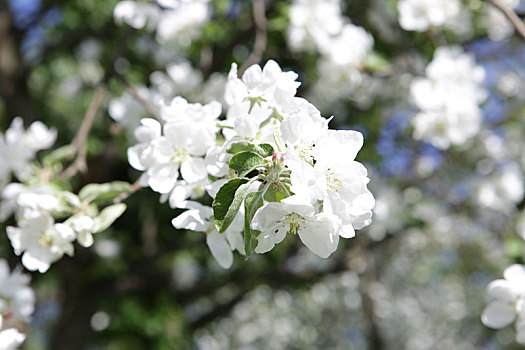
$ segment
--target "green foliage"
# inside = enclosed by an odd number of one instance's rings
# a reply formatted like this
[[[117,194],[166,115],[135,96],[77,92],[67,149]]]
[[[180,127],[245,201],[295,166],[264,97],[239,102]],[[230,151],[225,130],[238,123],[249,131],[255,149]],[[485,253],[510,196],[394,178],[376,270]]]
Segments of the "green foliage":
[[[265,161],[263,157],[256,153],[247,151],[246,151],[235,154],[229,162],[229,167],[234,170],[238,173],[239,177],[243,177],[252,171],[258,168],[264,167],[267,162]]]
[[[371,71],[373,72],[382,73],[386,73],[391,67],[390,63],[386,57],[385,57],[380,54],[376,52],[373,52],[368,55],[367,56],[364,63],[366,69]]]
[[[281,188],[274,184],[270,185],[267,190],[264,196],[264,200],[268,201],[269,202],[279,202],[283,199],[287,198],[288,196],[286,192],[290,193],[288,186],[282,183],[280,185],[285,187],[286,191],[283,191],[282,188]]]
[[[232,154],[236,154],[242,152],[252,152],[257,154],[263,157],[267,157],[273,155],[274,151],[273,147],[269,144],[259,144],[259,145],[251,143],[247,141],[238,141],[240,142],[235,142],[231,144],[227,150],[227,153]]]
[[[241,205],[249,185],[249,180],[244,178],[234,178],[226,183],[220,188],[212,205],[214,216],[214,221],[217,228],[220,233],[224,232],[233,220]]]
[[[93,233],[101,232],[105,230],[112,225],[114,221],[120,217],[126,210],[126,204],[122,203],[118,203],[104,208],[99,214],[99,215],[94,218],[94,222]]]
[[[244,206],[245,210],[244,227],[244,236],[246,257],[247,259],[252,255],[254,251],[257,246],[257,238],[260,233],[260,231],[252,229],[250,225],[255,214],[259,208],[263,206],[264,202],[263,199],[266,191],[268,187],[268,184],[264,185],[261,185],[258,191],[247,194],[245,199]]]
[[[133,188],[131,184],[121,181],[114,181],[109,183],[97,184],[93,183],[87,185],[81,189],[78,195],[81,201],[89,202],[94,203],[101,205],[107,204],[113,201],[116,197],[133,192]]]

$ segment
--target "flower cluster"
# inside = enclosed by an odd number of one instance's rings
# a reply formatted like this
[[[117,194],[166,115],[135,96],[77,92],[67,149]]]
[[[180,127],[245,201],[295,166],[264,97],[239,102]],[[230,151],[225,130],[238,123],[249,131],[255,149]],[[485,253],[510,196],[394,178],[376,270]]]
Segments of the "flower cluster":
[[[480,206],[498,211],[510,213],[523,198],[524,190],[524,181],[522,172],[518,164],[514,163],[510,163],[503,166],[490,176],[486,177],[483,182],[480,183],[477,192],[477,199]]]
[[[459,0],[401,0],[398,2],[399,22],[402,28],[409,31],[425,31],[432,27],[451,26],[458,20],[462,12],[461,3]]]
[[[154,191],[165,194],[170,193],[170,204],[174,207],[186,208],[184,204],[179,201],[181,192],[184,192],[182,202],[196,192],[198,198],[204,193],[204,189],[209,183],[206,168],[206,162],[204,157],[209,149],[216,144],[216,134],[219,129],[217,124],[221,111],[221,106],[217,101],[203,106],[199,104],[191,104],[181,97],[177,97],[168,105],[162,106],[160,114],[164,124],[152,118],[145,118],[141,120],[141,124],[135,131],[135,136],[140,143],[128,149],[128,158],[131,165],[138,170],[145,171],[141,178],[141,183],[149,185]]]
[[[144,2],[129,0],[118,2],[114,9],[114,18],[117,23],[126,23],[132,27],[137,29],[146,28],[151,31],[156,30],[157,41],[162,44],[173,42],[185,47],[191,45],[191,40],[198,34],[202,25],[208,20],[210,13],[208,6],[209,0],[160,0],[155,3],[151,2]]]
[[[7,173],[6,182],[10,180],[9,171],[12,170],[23,183],[13,182],[4,186],[1,192],[0,221],[4,221],[14,214],[18,226],[8,226],[5,230],[16,255],[22,255],[22,263],[28,270],[44,272],[48,270],[51,264],[59,259],[65,254],[72,256],[74,252],[73,242],[77,240],[81,246],[88,247],[93,244],[92,234],[103,231],[125,211],[125,205],[121,203],[110,205],[112,199],[122,193],[131,192],[131,185],[119,181],[107,184],[88,184],[77,195],[62,189],[58,182],[52,183],[54,172],[62,169],[61,162],[70,152],[68,147],[58,149],[44,157],[41,164],[34,160],[37,150],[51,147],[56,137],[56,131],[50,130],[40,122],[35,122],[25,132],[20,118],[16,118],[4,135],[0,134],[0,160],[5,166]],[[99,205],[106,207],[99,211]]]
[[[139,86],[135,89],[138,97],[126,91],[120,96],[112,99],[109,106],[109,114],[121,127],[132,133],[140,123],[141,118],[146,115],[152,116],[161,114],[161,109],[166,101],[170,101],[176,96],[190,97],[194,100],[204,103],[215,100],[222,100],[222,96],[226,79],[225,75],[218,73],[211,74],[205,82],[203,79],[202,74],[187,61],[179,58],[174,62],[169,63],[166,68],[166,72],[158,71],[153,72],[150,76],[151,87]],[[146,111],[143,104],[139,99],[143,101],[148,101],[150,110]]]
[[[525,266],[516,264],[506,268],[504,272],[504,279],[499,279],[491,282],[487,288],[487,293],[491,300],[483,312],[481,318],[483,324],[490,328],[499,329],[503,328],[510,324],[516,320],[517,343],[525,344]]]
[[[191,104],[178,97],[160,109],[163,124],[147,117],[135,131],[139,143],[128,150],[129,163],[136,169],[143,171],[140,182],[167,197],[171,207],[190,209],[172,220],[173,227],[189,229],[206,233],[206,242],[219,264],[227,269],[233,262],[232,249],[248,256],[254,252],[265,253],[283,240],[287,233],[296,234],[311,251],[325,259],[336,250],[340,236],[347,238],[355,236],[355,230],[370,224],[374,199],[367,187],[368,179],[365,167],[354,160],[364,141],[360,132],[348,130],[329,130],[328,122],[315,107],[305,100],[295,96],[299,84],[295,72],[283,72],[276,62],[270,61],[262,68],[257,65],[249,67],[240,80],[237,76],[237,65],[232,65],[225,91],[225,100],[228,106],[225,120],[218,119],[221,113],[220,104],[215,102],[205,105]],[[213,198],[212,209],[195,201],[206,194]]]
[[[502,40],[510,36],[514,33],[514,27],[505,16],[499,9],[490,4],[484,4],[483,10],[483,15],[481,19],[481,25],[486,28],[489,38],[495,41]],[[518,0],[501,0],[502,4],[510,9],[514,9],[518,7],[521,2]]]
[[[293,51],[315,51],[321,54],[317,70],[324,79],[319,79],[313,87],[310,99],[322,108],[333,105],[335,101],[349,97],[358,100],[360,96],[354,96],[353,91],[369,78],[360,70],[365,66],[365,61],[372,51],[374,39],[364,28],[352,24],[349,19],[342,14],[340,0],[324,0],[320,1],[304,0],[294,0],[290,9],[290,23],[287,34],[288,44]]]
[[[6,260],[0,259],[0,349],[5,350],[17,349],[20,344],[25,340],[25,335],[21,333],[15,328],[11,328],[1,329],[14,321],[26,322],[30,322],[30,317],[34,310],[35,296],[33,291],[28,285],[30,280],[30,276],[21,273],[19,269],[10,273],[9,267]]]
[[[309,50],[314,51],[327,44],[325,43],[339,33],[344,24],[339,0],[325,0],[321,1],[311,0],[294,0],[290,8],[290,24],[287,31],[288,41],[291,48],[296,51]]]
[[[94,243],[92,234],[106,230],[124,211],[126,207],[121,203],[110,205],[99,212],[97,204],[104,205],[106,200],[111,197],[111,191],[130,191],[129,184],[118,182],[108,184],[91,184],[84,187],[80,192],[78,196],[70,192],[58,190],[44,184],[29,186],[17,183],[8,184],[2,193],[3,203],[10,210],[2,213],[6,217],[14,211],[18,226],[7,226],[7,234],[16,255],[22,255],[22,264],[29,270],[33,271],[46,272],[52,263],[60,259],[65,254],[73,257],[74,251],[73,243],[75,239],[81,246],[89,247]]]
[[[38,121],[34,122],[27,130],[24,129],[22,119],[17,116],[12,122],[5,135],[0,134],[0,189],[4,187],[11,179],[12,172],[19,180],[23,181],[29,178],[33,171],[32,161],[39,150],[47,149],[53,145],[56,139],[56,131],[48,128],[42,123]]]
[[[414,128],[414,138],[426,141],[441,149],[446,149],[453,145],[462,145],[479,131],[482,120],[479,105],[485,98],[486,94],[481,85],[484,80],[484,71],[482,67],[476,65],[474,57],[466,53],[459,47],[440,47],[435,51],[433,61],[426,67],[426,78],[415,78],[410,87],[411,97],[414,103],[421,111],[412,120]]]

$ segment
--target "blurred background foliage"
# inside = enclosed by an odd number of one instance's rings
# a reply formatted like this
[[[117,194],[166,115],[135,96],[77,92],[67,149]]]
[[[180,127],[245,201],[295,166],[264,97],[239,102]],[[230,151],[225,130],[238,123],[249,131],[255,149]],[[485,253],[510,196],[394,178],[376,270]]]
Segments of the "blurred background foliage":
[[[94,248],[75,247],[75,257],[64,257],[45,274],[32,273],[32,284],[37,294],[37,308],[23,348],[30,349],[334,349],[517,349],[513,328],[494,331],[484,328],[479,319],[485,303],[484,287],[512,262],[523,263],[523,241],[516,233],[516,219],[522,214],[523,202],[513,203],[508,211],[496,211],[479,206],[472,183],[487,177],[480,162],[487,158],[482,131],[469,147],[445,152],[411,138],[410,118],[415,111],[407,101],[408,78],[422,74],[438,43],[458,44],[474,54],[487,73],[486,86],[489,96],[483,107],[485,128],[501,133],[505,147],[516,151],[518,162],[523,148],[523,86],[525,49],[517,36],[500,42],[488,40],[485,29],[476,26],[467,37],[451,32],[405,32],[396,23],[396,0],[343,1],[344,14],[373,35],[376,64],[365,69],[375,83],[322,110],[323,116],[335,115],[330,127],[358,129],[365,134],[365,145],[357,158],[370,169],[371,187],[381,210],[370,227],[359,231],[354,239],[341,241],[337,252],[327,260],[316,258],[291,236],[269,254],[253,256],[248,262],[238,255],[231,270],[221,270],[206,247],[202,233],[175,230],[169,222],[180,212],[160,203],[158,194],[143,188],[127,200],[128,210],[108,231],[97,235]],[[243,63],[250,55],[255,31],[250,0],[212,0],[212,16],[186,50],[156,44],[153,32],[115,24],[112,14],[117,0],[3,0],[0,4],[0,52],[6,63],[0,74],[0,128],[5,131],[13,118],[20,114],[27,125],[37,119],[58,130],[58,146],[68,144],[75,135],[98,84],[105,79],[108,89],[88,141],[88,172],[73,179],[73,191],[87,183],[120,180],[134,182],[140,175],[126,164],[126,150],[133,138],[108,115],[109,102],[127,90],[127,85],[150,85],[150,74],[165,70],[170,60],[182,55],[207,80],[215,71],[226,75],[232,62]],[[318,52],[294,53],[286,47],[289,1],[266,0],[267,46],[261,62],[274,58],[284,69],[297,71],[302,84],[298,95],[306,97],[315,82],[324,78],[317,70]],[[0,235],[0,256],[8,257],[13,267],[18,262],[5,235]],[[500,76],[511,73],[519,81],[512,91],[501,91]],[[483,2],[467,1],[475,24]],[[420,169],[421,160],[431,160],[431,171]],[[496,158],[491,167],[500,167]]]

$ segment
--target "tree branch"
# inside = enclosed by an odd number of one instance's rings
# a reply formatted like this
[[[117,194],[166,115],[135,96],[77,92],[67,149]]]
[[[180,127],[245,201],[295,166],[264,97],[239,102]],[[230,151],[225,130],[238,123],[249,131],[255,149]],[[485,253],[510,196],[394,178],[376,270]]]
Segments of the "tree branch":
[[[85,114],[81,125],[75,137],[72,142],[72,145],[76,153],[76,157],[72,164],[59,175],[59,178],[65,180],[70,178],[79,172],[83,173],[87,171],[87,141],[89,133],[91,129],[104,95],[107,89],[106,84],[110,78],[116,74],[115,69],[115,63],[120,56],[122,55],[130,36],[133,32],[133,28],[129,28],[122,36],[119,45],[110,60],[105,70],[104,76],[97,86],[90,104]]]
[[[59,175],[61,179],[68,179],[73,176],[78,172],[85,172],[87,169],[86,159],[87,149],[87,139],[103,97],[106,90],[106,85],[102,83],[97,86],[90,104],[85,114],[81,125],[75,137],[72,142],[72,145],[75,150],[77,155],[73,163]]]
[[[253,14],[255,26],[255,40],[253,50],[248,58],[240,68],[238,73],[240,77],[248,67],[259,62],[266,48],[267,36],[267,21],[265,11],[265,7],[264,0],[252,0]]]
[[[512,9],[508,7],[499,0],[486,0],[489,2],[503,13],[511,23],[514,27],[517,33],[525,40],[525,25],[516,13]]]

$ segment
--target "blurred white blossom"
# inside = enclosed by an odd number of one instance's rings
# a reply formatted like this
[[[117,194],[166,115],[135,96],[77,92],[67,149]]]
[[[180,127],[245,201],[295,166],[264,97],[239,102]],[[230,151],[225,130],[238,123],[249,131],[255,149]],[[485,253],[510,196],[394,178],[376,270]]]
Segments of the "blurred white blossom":
[[[7,226],[7,234],[15,253],[22,256],[22,264],[29,270],[33,271],[46,272],[49,268],[51,264],[59,259],[65,254],[72,256],[74,252],[72,243],[76,238],[75,233],[71,227],[67,225],[59,223],[54,223],[53,219],[49,214],[33,210],[25,210],[23,217],[19,221],[19,227]]]
[[[489,3],[485,3],[483,7],[483,14],[481,20],[482,26],[486,28],[489,38],[496,41],[502,40],[510,36],[514,33],[514,27],[511,22],[507,19],[500,9]],[[500,0],[501,4],[506,7],[510,9],[516,8],[519,4],[521,0]]]
[[[487,293],[491,301],[484,310],[481,317],[482,322],[488,327],[498,329],[504,328],[516,320],[516,341],[525,345],[525,266],[516,264],[506,268],[504,272],[504,279],[499,279],[491,282],[487,288]]]
[[[484,79],[484,69],[476,64],[473,56],[466,53],[459,47],[439,47],[434,54],[434,58],[426,68],[426,78],[415,78],[410,87],[411,98],[414,103],[421,111],[415,115],[412,121],[414,128],[413,138],[426,141],[441,149],[446,149],[453,145],[462,145],[479,131],[482,120],[481,112],[478,105],[484,100],[486,94],[481,85]]]
[[[22,118],[16,117],[12,122],[5,134],[0,134],[0,190],[10,181],[12,172],[20,181],[26,180],[33,173],[33,166],[31,163],[39,150],[50,148],[54,143],[56,139],[56,130],[47,128],[42,122],[38,121],[31,124],[27,130],[24,129]]]
[[[461,2],[458,0],[401,0],[398,2],[399,20],[400,24],[403,29],[413,31],[425,31],[432,27],[440,27],[452,23],[457,20],[461,12]]]

